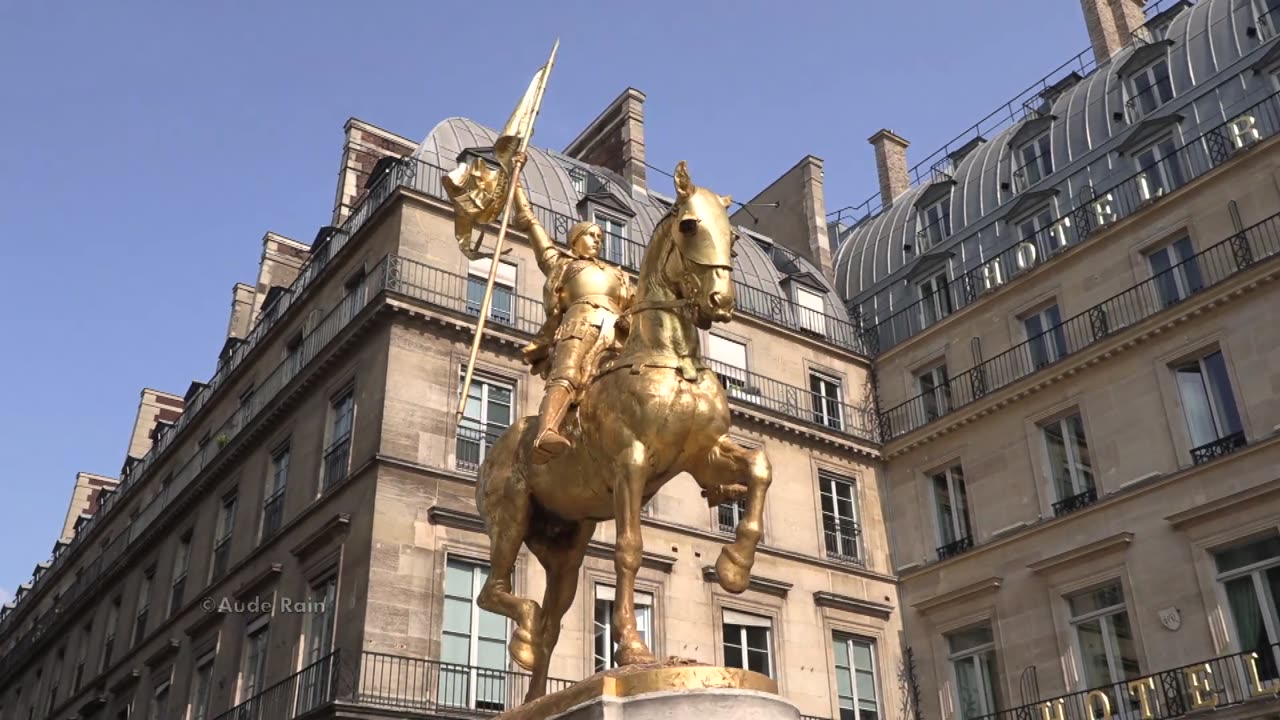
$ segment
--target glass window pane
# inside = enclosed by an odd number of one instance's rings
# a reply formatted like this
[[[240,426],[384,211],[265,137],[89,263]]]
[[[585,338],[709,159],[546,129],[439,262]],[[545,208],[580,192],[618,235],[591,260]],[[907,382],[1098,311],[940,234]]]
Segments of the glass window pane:
[[[1082,616],[1106,608],[1124,604],[1124,598],[1122,586],[1118,583],[1112,583],[1101,587],[1074,595],[1068,598],[1069,606],[1074,617]]]
[[[743,668],[744,666],[741,647],[726,641],[724,648],[725,660],[726,667]]]
[[[856,671],[856,681],[859,703],[863,707],[869,706],[875,708],[876,692],[874,677],[871,673],[863,671]]]
[[[966,658],[953,663],[956,679],[956,686],[957,698],[956,713],[958,720],[972,720],[986,714],[985,702],[986,694],[977,670],[976,658]]]
[[[872,671],[873,667],[871,645],[860,642],[853,642],[853,653],[854,667],[860,670]]]
[[[1178,388],[1189,430],[1192,447],[1198,447],[1218,439],[1218,435],[1199,365],[1193,364],[1176,369],[1175,373]]]
[[[991,627],[985,624],[952,633],[947,636],[951,653],[955,654],[974,648],[993,643],[994,639]]]
[[[1215,552],[1215,559],[1218,572],[1222,573],[1262,562],[1274,558],[1280,558],[1280,536],[1273,535],[1233,547]]]
[[[1219,424],[1220,438],[1243,430],[1233,395],[1229,378],[1222,353],[1218,351],[1204,357],[1204,365],[1208,372],[1208,377]]]
[[[747,669],[767,676],[771,675],[770,663],[767,651],[761,650],[757,650],[753,648],[748,650],[747,658],[748,660],[748,665]]]
[[[1119,656],[1118,661],[1119,667],[1114,669],[1117,675],[1117,679],[1128,679],[1137,677],[1141,674],[1136,645],[1126,611],[1106,616],[1113,636],[1113,641]]]
[[[940,536],[940,544],[947,545],[957,540],[955,519],[946,474],[942,473],[933,476],[934,493],[938,520],[938,528]]]
[[[1264,651],[1273,641],[1268,635],[1263,615],[1263,607],[1259,601],[1253,575],[1246,576],[1230,580],[1224,584],[1238,643],[1243,652]]]
[[[1052,478],[1058,499],[1061,500],[1076,494],[1072,485],[1065,439],[1062,434],[1062,427],[1060,422],[1054,422],[1043,428]]]

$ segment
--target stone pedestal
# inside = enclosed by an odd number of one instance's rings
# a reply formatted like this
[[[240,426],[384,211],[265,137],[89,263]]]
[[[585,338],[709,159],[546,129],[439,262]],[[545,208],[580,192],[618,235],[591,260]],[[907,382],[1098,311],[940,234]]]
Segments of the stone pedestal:
[[[665,663],[618,668],[597,674],[570,687],[498,716],[498,720],[677,720],[687,718],[710,720],[721,718],[732,720],[798,720],[800,715],[795,706],[778,695],[776,682],[761,674],[739,669],[693,664],[683,661],[669,661]]]

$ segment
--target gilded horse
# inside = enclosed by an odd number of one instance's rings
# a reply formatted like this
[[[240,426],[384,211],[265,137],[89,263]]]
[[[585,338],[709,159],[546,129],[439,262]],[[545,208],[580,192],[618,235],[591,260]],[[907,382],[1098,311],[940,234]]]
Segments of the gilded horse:
[[[725,391],[713,372],[702,363],[698,331],[732,319],[734,296],[731,261],[734,238],[727,211],[731,199],[694,185],[682,160],[675,171],[676,203],[654,230],[641,265],[634,307],[629,310],[631,330],[619,353],[606,363],[585,391],[573,417],[564,423],[574,448],[541,466],[530,463],[537,418],[521,418],[498,438],[481,467],[476,492],[477,506],[491,541],[491,573],[477,600],[480,607],[509,617],[516,625],[508,647],[513,660],[533,673],[525,701],[545,695],[548,666],[561,629],[561,620],[573,601],[583,557],[598,522],[616,519],[616,588],[612,627],[618,664],[626,665],[656,660],[637,631],[634,601],[635,578],[642,557],[641,507],[681,471],[692,474],[710,505],[745,496],[746,508],[732,542],[722,548],[716,566],[719,584],[731,593],[745,591],[761,532],[765,497],[773,473],[764,452],[743,448],[728,437],[730,417]],[[546,570],[547,584],[542,604],[513,594],[512,573],[523,542]]]

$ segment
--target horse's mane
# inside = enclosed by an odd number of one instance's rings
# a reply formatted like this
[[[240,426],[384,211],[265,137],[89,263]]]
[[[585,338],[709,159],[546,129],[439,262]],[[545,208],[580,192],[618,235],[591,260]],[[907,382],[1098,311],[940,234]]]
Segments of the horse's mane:
[[[671,239],[670,227],[675,219],[674,213],[666,213],[655,227],[642,260],[638,280],[639,289],[646,297],[665,289],[665,284],[662,280],[661,266],[665,261]]]

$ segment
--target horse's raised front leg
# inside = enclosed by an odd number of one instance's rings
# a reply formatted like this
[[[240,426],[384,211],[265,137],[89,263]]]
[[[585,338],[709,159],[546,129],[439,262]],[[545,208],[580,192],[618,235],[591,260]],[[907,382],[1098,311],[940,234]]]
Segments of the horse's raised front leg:
[[[726,435],[721,437],[702,462],[691,471],[713,505],[725,499],[740,495],[741,486],[745,486],[746,509],[735,530],[735,540],[722,548],[716,566],[719,584],[726,590],[735,593],[742,593],[748,586],[757,547],[762,534],[765,497],[772,478],[771,466],[763,450],[743,448]]]
[[[535,633],[543,612],[535,601],[514,595],[512,582],[515,563],[529,527],[531,508],[530,499],[522,484],[518,487],[504,477],[502,491],[489,498],[485,523],[490,539],[490,573],[477,598],[477,604],[480,608],[503,615],[517,623],[509,642],[509,652],[513,660],[525,669],[533,668],[536,658]]]
[[[624,469],[616,481],[614,489],[616,532],[615,569],[617,582],[615,594],[612,635],[617,647],[614,657],[619,665],[653,662],[655,658],[639,634],[636,621],[634,596],[636,575],[641,564],[643,545],[641,530],[641,513],[644,487],[648,480],[647,458],[644,446],[636,441],[624,461],[617,465]]]
[[[542,537],[530,537],[527,544],[546,572],[546,588],[543,599],[541,623],[536,632],[535,639],[537,655],[525,701],[529,702],[545,694],[551,657],[560,635],[562,618],[572,605],[576,593],[579,570],[596,526],[593,521],[581,521],[569,541],[552,540]]]

